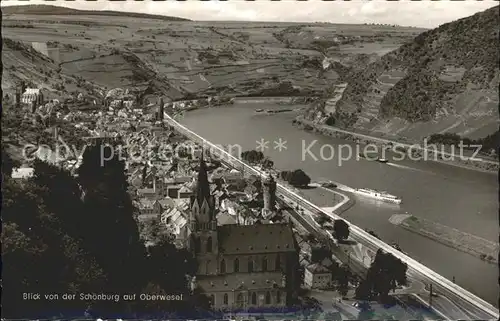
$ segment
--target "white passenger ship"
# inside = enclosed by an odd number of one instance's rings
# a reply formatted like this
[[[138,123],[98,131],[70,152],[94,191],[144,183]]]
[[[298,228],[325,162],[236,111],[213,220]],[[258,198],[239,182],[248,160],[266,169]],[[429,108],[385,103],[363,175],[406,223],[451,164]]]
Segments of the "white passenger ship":
[[[402,200],[399,198],[384,191],[378,191],[370,189],[357,189],[354,191],[358,194],[376,199],[387,202],[398,204],[400,204]]]

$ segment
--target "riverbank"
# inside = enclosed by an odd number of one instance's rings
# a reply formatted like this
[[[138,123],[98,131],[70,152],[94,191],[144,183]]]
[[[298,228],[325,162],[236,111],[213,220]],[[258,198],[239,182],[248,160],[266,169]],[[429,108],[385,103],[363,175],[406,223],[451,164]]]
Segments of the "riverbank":
[[[300,189],[293,186],[289,184],[285,181],[278,178],[276,181],[281,184],[286,186],[294,191],[294,192],[310,202],[315,204],[319,206],[323,209],[329,212],[334,214],[339,215],[354,205],[354,201],[346,195],[330,189],[324,188],[313,183],[309,185],[309,188],[304,189]],[[333,199],[327,194],[334,194]],[[321,190],[328,192],[326,193],[321,193]],[[322,199],[318,203],[318,198]]]
[[[312,103],[317,98],[313,97],[295,96],[285,96],[281,97],[239,97],[233,98],[234,104],[251,104],[255,103],[287,105],[304,104]]]
[[[280,178],[280,174],[281,170],[275,168],[269,171],[274,176],[277,183],[284,185],[308,201],[319,206],[324,210],[330,213],[333,213],[339,216],[354,205],[355,203],[352,197],[340,192],[334,188],[328,188],[323,186],[320,183],[312,182],[305,188],[298,188],[289,184],[288,182]],[[258,165],[257,170],[263,170]],[[333,198],[329,196],[333,193]],[[322,193],[321,191],[324,191],[328,193]]]
[[[201,97],[193,99],[183,100],[178,100],[165,103],[165,107],[183,111],[188,111],[195,110],[199,108],[218,107],[236,104],[267,104],[290,105],[310,104],[317,99],[317,97],[297,96],[260,97],[223,97],[215,96],[213,97]]]
[[[353,196],[349,197],[347,194],[339,192],[335,189],[322,186],[318,183],[311,183],[309,186],[322,190],[334,195],[333,200],[333,204],[327,204],[327,206],[321,207],[328,212],[332,212],[337,215],[340,216],[346,211],[352,207],[355,203]],[[312,195],[308,196],[310,201],[315,204],[318,204],[318,199],[315,197],[311,197]],[[320,196],[325,196],[329,199],[325,194],[320,193]],[[337,200],[339,197],[341,200],[339,203]]]
[[[306,120],[301,116],[299,116],[292,122],[300,128],[306,130],[310,130],[321,134],[325,136],[333,137],[352,141],[363,144],[373,144],[382,146],[389,145],[397,146],[406,152],[411,154],[413,158],[421,157],[423,153],[427,153],[427,161],[430,161],[471,170],[493,174],[497,174],[500,169],[500,163],[486,160],[479,160],[462,157],[449,157],[452,155],[434,155],[432,150],[424,150],[413,145],[402,143],[381,138],[352,132],[321,124],[318,124],[312,121]]]
[[[392,216],[389,220],[392,224],[399,226],[410,231],[431,239],[445,245],[455,249],[472,255],[492,264],[498,264],[498,256],[499,244],[453,228],[421,218],[418,218],[412,215],[402,214],[397,214]]]

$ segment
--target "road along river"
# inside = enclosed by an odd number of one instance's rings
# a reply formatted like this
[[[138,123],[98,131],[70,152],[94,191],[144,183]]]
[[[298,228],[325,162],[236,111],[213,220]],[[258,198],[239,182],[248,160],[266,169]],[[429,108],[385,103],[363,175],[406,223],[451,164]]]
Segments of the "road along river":
[[[331,180],[357,188],[370,188],[387,191],[404,199],[401,205],[380,204],[360,197],[355,199],[355,205],[342,214],[346,219],[362,228],[374,230],[386,242],[396,241],[410,256],[449,279],[455,277],[456,283],[494,305],[498,307],[498,267],[391,224],[388,219],[394,214],[409,213],[494,241],[498,240],[497,176],[431,162],[404,160],[388,164],[356,159],[356,143],[322,136],[318,134],[303,131],[290,124],[296,115],[292,113],[266,114],[255,113],[255,109],[284,108],[279,106],[256,104],[238,104],[232,106],[197,110],[185,113],[180,122],[215,144],[230,144],[240,146],[242,150],[255,149],[261,139],[268,142],[264,153],[270,157],[280,169],[303,169],[314,180]],[[354,155],[347,160],[347,146],[351,146]],[[311,193],[310,197],[314,203],[315,194]],[[343,151],[341,156],[338,152],[341,147]],[[331,149],[337,154],[331,156]],[[339,164],[339,157],[345,159]]]

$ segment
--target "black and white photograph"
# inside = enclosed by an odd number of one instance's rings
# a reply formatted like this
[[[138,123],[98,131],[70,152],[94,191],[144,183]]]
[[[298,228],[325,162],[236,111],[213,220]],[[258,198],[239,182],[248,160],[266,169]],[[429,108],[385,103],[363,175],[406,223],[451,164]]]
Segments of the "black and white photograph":
[[[7,0],[1,2],[2,123],[1,165],[2,320],[131,320],[194,321],[321,320],[499,320],[499,146],[500,18],[498,1],[408,1],[360,0],[346,1],[296,0],[163,1]]]

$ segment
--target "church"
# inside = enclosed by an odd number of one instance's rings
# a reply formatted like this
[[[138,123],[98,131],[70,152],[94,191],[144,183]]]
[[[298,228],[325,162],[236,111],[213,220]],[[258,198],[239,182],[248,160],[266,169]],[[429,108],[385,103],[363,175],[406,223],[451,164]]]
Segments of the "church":
[[[208,178],[207,167],[202,156],[201,158],[196,185],[190,203],[187,244],[188,248],[198,262],[198,270],[194,286],[200,289],[208,296],[213,307],[217,309],[235,310],[266,309],[282,308],[292,303],[296,297],[300,282],[299,274],[298,247],[290,224],[267,224],[245,225],[233,224],[218,226],[216,218],[217,210],[214,197],[210,192],[210,184]]]

